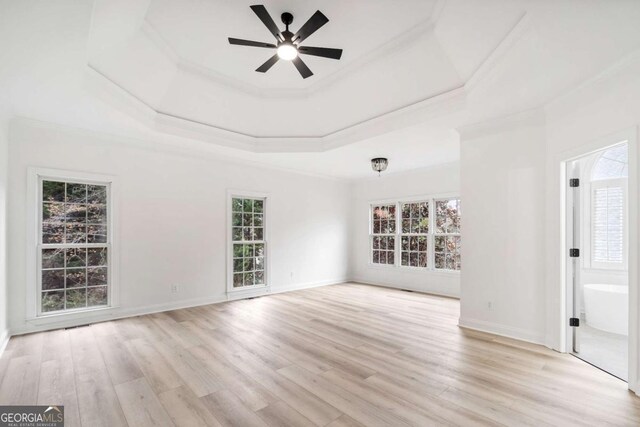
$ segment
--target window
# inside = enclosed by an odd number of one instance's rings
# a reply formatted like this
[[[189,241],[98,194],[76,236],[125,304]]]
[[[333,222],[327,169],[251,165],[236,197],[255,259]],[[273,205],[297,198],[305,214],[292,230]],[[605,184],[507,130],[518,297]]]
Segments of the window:
[[[446,199],[429,199],[405,201],[392,204],[388,203],[372,204],[371,209],[370,241],[371,255],[370,262],[376,264],[439,270],[461,270],[461,241],[460,228],[461,218],[460,201],[457,197]],[[395,255],[399,250],[399,258]]]
[[[622,144],[606,151],[599,156],[592,169],[590,188],[591,210],[591,266],[595,268],[624,268],[626,264],[626,207],[628,168],[628,144]]]
[[[44,314],[59,312],[84,310],[109,305],[110,295],[110,259],[111,253],[109,183],[77,182],[40,178],[39,183],[40,206],[38,247],[39,265],[39,313]]]
[[[402,216],[401,237],[401,266],[424,267],[428,267],[428,244],[429,222],[429,202],[417,202],[413,203],[401,203]]]
[[[232,289],[262,286],[266,285],[265,267],[266,251],[265,226],[265,198],[232,197],[231,201],[232,271]]]
[[[372,207],[372,238],[371,236],[373,250],[372,253],[372,262],[375,264],[395,264],[396,218],[396,205],[381,205]]]
[[[435,214],[436,220],[434,236],[435,269],[460,270],[461,264],[461,247],[460,226],[461,222],[460,199],[450,199],[436,200],[435,205]]]

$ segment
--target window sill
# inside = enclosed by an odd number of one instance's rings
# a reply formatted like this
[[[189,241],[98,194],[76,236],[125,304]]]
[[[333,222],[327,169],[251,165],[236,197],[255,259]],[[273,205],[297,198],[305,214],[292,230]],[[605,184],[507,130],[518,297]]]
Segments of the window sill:
[[[27,319],[27,323],[34,325],[42,325],[65,321],[68,320],[75,320],[82,319],[95,313],[107,313],[117,309],[119,306],[106,306],[70,312],[59,312],[48,314],[42,314],[38,316]]]
[[[227,290],[227,293],[239,293],[243,292],[259,290],[260,289],[265,289],[269,287],[265,284],[266,285],[261,285],[245,286],[237,288],[232,288]]]
[[[397,269],[397,270],[402,272],[421,273],[437,274],[448,275],[460,275],[460,270],[456,270],[438,269],[417,267],[396,265],[382,264],[377,264],[369,262],[368,263],[369,268],[389,270]]]

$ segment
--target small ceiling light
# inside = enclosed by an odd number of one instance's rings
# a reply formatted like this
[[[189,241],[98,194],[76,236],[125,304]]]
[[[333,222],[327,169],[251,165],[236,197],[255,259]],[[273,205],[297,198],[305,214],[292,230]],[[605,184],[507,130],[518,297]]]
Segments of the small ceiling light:
[[[284,41],[278,46],[277,50],[277,54],[280,59],[290,61],[294,59],[298,56],[298,51],[296,47],[292,43],[288,41]]]
[[[386,170],[388,165],[388,159],[386,158],[375,158],[371,160],[372,169],[377,172],[378,172],[379,176],[381,172]]]

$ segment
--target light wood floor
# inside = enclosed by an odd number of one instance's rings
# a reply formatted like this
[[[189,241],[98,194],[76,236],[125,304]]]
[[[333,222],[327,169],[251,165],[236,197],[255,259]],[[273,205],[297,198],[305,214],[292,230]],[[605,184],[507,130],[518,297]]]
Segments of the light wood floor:
[[[640,400],[626,390],[626,384],[578,360],[541,347],[457,328],[459,306],[456,300],[363,285],[346,284],[182,310],[12,338],[0,362],[0,404],[64,404],[68,426],[170,425],[199,426],[328,426],[531,425],[640,425]]]

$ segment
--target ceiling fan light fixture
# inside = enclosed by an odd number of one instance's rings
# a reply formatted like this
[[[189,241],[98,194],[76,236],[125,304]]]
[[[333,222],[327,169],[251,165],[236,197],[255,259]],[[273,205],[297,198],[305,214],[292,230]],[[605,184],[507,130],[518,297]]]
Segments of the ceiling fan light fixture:
[[[285,41],[280,44],[277,49],[277,54],[280,59],[290,61],[294,59],[298,56],[298,51],[296,47],[291,42]]]

